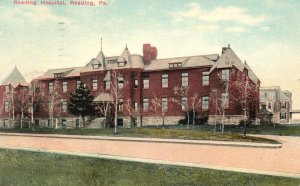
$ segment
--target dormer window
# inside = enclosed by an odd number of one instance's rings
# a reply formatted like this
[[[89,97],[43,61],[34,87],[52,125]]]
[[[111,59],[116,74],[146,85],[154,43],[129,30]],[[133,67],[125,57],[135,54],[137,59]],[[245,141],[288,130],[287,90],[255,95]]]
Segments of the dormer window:
[[[101,65],[99,64],[93,64],[93,69],[99,69]]]
[[[6,85],[5,87],[5,91],[7,94],[10,90],[10,89],[9,85]]]
[[[125,67],[126,63],[126,61],[124,62],[118,62],[118,67]]]
[[[63,77],[63,73],[55,73],[54,76],[55,78],[59,78]]]
[[[116,57],[115,59],[111,59],[107,60],[108,65],[109,64],[113,64],[117,62],[117,61]]]
[[[169,63],[169,68],[175,68],[182,67],[182,63],[181,62],[179,63]]]

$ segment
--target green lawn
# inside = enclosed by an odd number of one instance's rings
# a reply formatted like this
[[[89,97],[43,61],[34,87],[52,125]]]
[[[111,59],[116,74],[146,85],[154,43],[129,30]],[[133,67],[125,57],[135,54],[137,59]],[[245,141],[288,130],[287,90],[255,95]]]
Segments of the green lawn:
[[[176,129],[172,128],[168,129],[146,128],[137,128],[133,129],[119,128],[118,130],[118,134],[114,134],[112,129],[56,129],[38,128],[33,131],[30,129],[22,129],[24,130],[16,129],[1,129],[0,132],[12,132],[25,133],[48,134],[55,134],[78,135],[83,135],[106,136],[114,136],[137,137],[147,137],[156,138],[179,139],[183,139],[204,140],[208,140],[231,141],[255,142],[262,143],[278,143],[277,141],[258,137],[252,137],[248,136],[247,138],[243,138],[241,134],[229,133],[225,133],[223,134],[219,132],[215,133],[211,131],[200,130],[196,130]]]
[[[291,186],[300,184],[300,179],[250,174],[225,171],[220,171],[208,169],[183,167],[179,166],[160,165],[132,162],[94,158],[80,157],[76,156],[24,151],[10,150],[0,149],[0,185],[55,185],[68,185],[72,186],[79,185],[119,185],[123,186],[146,185],[170,185],[174,186],[191,185],[256,185],[276,185],[281,186],[286,185]]]
[[[248,133],[251,134],[261,134],[274,135],[291,136],[300,136],[300,125],[296,126],[276,125],[275,127],[271,126],[255,126],[248,128]],[[237,130],[236,132],[238,132]]]

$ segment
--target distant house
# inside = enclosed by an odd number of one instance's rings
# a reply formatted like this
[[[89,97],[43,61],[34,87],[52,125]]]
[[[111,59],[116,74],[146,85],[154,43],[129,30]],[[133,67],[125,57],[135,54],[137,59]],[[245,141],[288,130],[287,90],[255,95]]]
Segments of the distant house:
[[[23,88],[27,88],[29,86],[28,85],[25,79],[16,66],[10,74],[4,79],[0,85],[0,96],[1,94],[0,101],[0,127],[13,127],[15,126],[15,122],[19,117],[20,119],[20,110],[16,105],[18,92]]]
[[[291,116],[290,112],[292,109],[292,92],[285,90],[283,92],[279,86],[273,86],[271,87],[261,87],[260,90],[260,109],[266,109],[273,114],[272,121],[272,122],[285,124],[283,123],[289,123],[290,119],[292,119]]]

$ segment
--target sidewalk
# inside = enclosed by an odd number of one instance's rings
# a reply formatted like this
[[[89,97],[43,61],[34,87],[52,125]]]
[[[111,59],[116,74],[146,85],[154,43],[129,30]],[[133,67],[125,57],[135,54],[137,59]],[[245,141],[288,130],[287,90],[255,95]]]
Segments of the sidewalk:
[[[200,140],[194,140],[176,139],[172,139],[152,138],[148,138],[126,137],[122,137],[100,136],[94,136],[72,135],[68,135],[46,134],[31,134],[11,133],[0,133],[0,135],[5,136],[13,136],[34,137],[41,137],[54,138],[75,139],[79,139],[100,140],[119,141],[138,142],[142,142],[163,143],[185,144],[199,145],[203,145],[224,146],[246,147],[261,148],[281,148],[283,144],[273,144],[263,143],[245,142],[223,141]]]

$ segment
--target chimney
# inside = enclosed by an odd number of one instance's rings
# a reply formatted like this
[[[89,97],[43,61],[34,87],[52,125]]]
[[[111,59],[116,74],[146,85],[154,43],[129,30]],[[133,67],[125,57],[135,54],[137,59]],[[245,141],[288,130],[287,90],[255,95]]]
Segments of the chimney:
[[[228,44],[228,47],[222,47],[222,54],[224,54],[227,49],[230,49],[230,44]]]
[[[151,59],[153,60],[157,59],[158,51],[157,53],[157,48],[155,47],[151,47]]]
[[[153,47],[149,44],[144,44],[143,47],[143,55],[144,63],[145,65],[149,65],[150,64],[152,60],[157,59],[157,53],[158,55],[157,48],[155,47]]]

